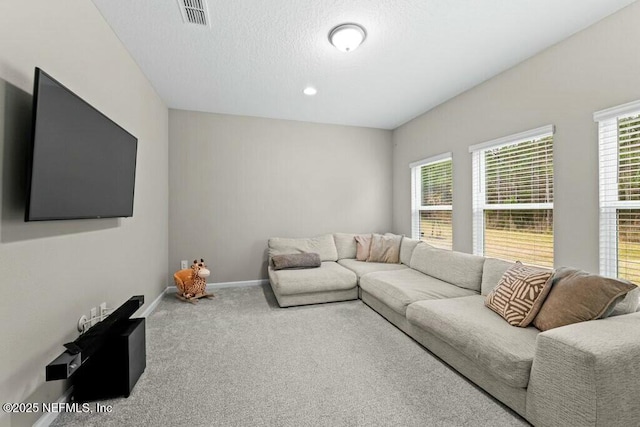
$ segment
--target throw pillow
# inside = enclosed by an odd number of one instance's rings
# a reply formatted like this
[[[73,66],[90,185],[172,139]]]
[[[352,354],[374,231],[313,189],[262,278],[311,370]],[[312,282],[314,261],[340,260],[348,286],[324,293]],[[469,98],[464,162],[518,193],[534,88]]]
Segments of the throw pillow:
[[[485,305],[505,319],[511,326],[527,327],[535,318],[551,288],[551,279],[553,271],[530,266],[526,266],[518,262],[504,273],[497,285],[487,296],[485,300]]]
[[[356,245],[356,260],[361,261],[366,261],[369,257],[371,241],[372,235],[355,235]]]
[[[319,253],[298,253],[296,254],[292,254],[274,255],[272,258],[273,266],[274,270],[289,269],[316,268],[321,266],[321,259]]]
[[[593,275],[583,271],[565,267],[557,270],[552,280],[552,288],[545,302],[533,322],[534,326],[542,331],[579,322],[598,319],[607,313],[610,308],[622,299],[630,291],[637,287],[633,284],[626,281]]]
[[[402,239],[401,235],[384,235],[373,234],[372,237],[369,257],[366,261],[370,262],[393,263],[399,263],[400,247]]]

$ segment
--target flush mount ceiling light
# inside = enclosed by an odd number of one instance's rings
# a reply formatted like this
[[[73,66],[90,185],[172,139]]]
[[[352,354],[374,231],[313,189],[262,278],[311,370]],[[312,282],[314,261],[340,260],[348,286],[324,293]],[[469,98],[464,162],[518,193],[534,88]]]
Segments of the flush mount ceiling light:
[[[338,49],[344,52],[351,52],[360,46],[366,37],[366,32],[364,28],[357,24],[348,23],[339,25],[331,30],[329,34],[329,41]]]
[[[317,91],[317,89],[313,87],[309,86],[310,87],[306,87],[303,91],[304,94],[310,96],[316,95]]]

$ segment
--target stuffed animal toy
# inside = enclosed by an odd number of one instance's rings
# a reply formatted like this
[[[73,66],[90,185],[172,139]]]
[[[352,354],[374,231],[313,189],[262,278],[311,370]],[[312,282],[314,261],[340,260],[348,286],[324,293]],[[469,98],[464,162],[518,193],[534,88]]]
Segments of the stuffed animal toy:
[[[207,267],[203,259],[202,258],[199,262],[195,259],[190,269],[185,269],[177,271],[174,275],[174,279],[177,289],[176,297],[184,301],[195,303],[201,298],[211,298],[215,295],[206,292],[206,278],[210,276],[210,271]]]

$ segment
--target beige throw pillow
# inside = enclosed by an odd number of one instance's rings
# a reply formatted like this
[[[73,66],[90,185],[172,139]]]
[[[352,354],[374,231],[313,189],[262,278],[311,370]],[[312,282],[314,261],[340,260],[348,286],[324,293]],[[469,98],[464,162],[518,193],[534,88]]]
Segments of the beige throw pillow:
[[[551,288],[551,279],[553,271],[525,265],[518,262],[505,272],[495,288],[488,294],[485,300],[485,305],[505,319],[511,326],[527,327],[535,318]]]
[[[356,245],[356,260],[361,261],[366,261],[369,257],[372,235],[355,235]]]
[[[391,234],[383,235],[373,234],[372,236],[369,257],[366,261],[370,262],[393,263],[399,263],[400,249],[402,239],[402,235],[389,235]]]
[[[603,317],[613,305],[620,301],[627,293],[636,288],[634,284],[626,281],[593,275],[583,271],[565,267],[558,269],[554,275],[551,290],[545,302],[533,322],[534,326],[542,331],[579,322],[597,319]]]

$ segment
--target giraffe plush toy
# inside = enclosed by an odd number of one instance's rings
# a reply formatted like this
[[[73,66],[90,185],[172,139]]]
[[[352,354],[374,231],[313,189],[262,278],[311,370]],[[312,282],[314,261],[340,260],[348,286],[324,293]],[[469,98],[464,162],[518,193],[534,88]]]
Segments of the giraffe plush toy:
[[[186,269],[180,270],[174,274],[174,279],[177,289],[176,297],[182,300],[194,303],[201,298],[211,298],[215,295],[206,292],[206,278],[210,276],[210,271],[207,267],[203,259],[202,258],[199,262],[195,259],[190,269]]]

